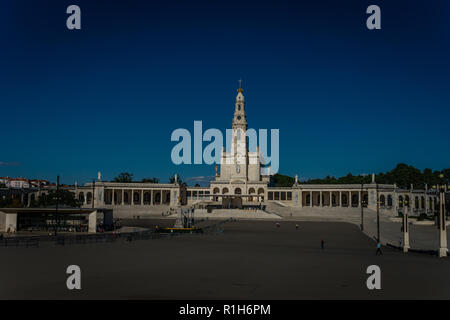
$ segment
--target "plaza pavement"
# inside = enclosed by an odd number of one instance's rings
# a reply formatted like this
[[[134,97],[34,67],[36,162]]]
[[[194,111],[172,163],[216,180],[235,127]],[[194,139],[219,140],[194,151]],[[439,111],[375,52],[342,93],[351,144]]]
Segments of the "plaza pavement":
[[[275,221],[238,220],[224,224],[224,233],[216,235],[188,235],[171,239],[166,239],[37,248],[0,248],[2,259],[0,271],[3,275],[0,295],[0,299],[93,299],[316,299],[399,299],[414,298],[429,299],[433,298],[450,299],[450,262],[448,258],[441,259],[432,256],[414,253],[405,254],[391,249],[383,249],[383,256],[375,256],[375,243],[360,231],[356,225],[343,222],[279,221],[280,227],[276,227]],[[66,267],[73,264],[80,266],[82,274],[82,291],[66,289]],[[381,290],[368,290],[366,286],[366,268],[374,264],[381,267]],[[174,220],[140,220],[135,221],[139,226],[172,224]],[[325,242],[325,250],[319,249],[322,238]]]
[[[278,212],[284,219],[296,221],[309,221],[348,222],[360,226],[361,222],[361,208],[343,208],[335,207],[331,208],[325,207],[302,208],[282,207],[273,203],[269,208],[269,212]],[[439,242],[439,234],[435,225],[417,225],[413,224],[414,220],[410,219],[409,231],[411,249],[422,250],[438,250]],[[401,230],[402,223],[398,221],[392,221],[392,216],[380,211],[380,235],[381,243],[385,245],[389,244],[400,247],[403,242],[403,234]],[[364,233],[368,236],[373,239],[377,237],[377,232],[376,211],[364,207]],[[450,228],[447,228],[447,238],[450,244]]]

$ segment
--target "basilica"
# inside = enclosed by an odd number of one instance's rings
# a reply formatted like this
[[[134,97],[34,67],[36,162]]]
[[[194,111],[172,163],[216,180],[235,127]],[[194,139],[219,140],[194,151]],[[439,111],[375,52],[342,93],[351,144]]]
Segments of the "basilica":
[[[220,167],[216,166],[214,178],[208,187],[187,187],[175,180],[174,183],[141,183],[137,182],[123,183],[102,181],[100,174],[96,182],[69,188],[83,204],[83,207],[90,207],[112,209],[119,212],[151,212],[157,210],[174,208],[180,206],[198,206],[211,208],[212,212],[216,209],[250,208],[264,210],[267,204],[276,204],[280,206],[300,209],[304,208],[365,207],[376,209],[377,204],[381,210],[395,214],[402,206],[407,206],[417,213],[430,213],[436,211],[438,195],[435,189],[424,190],[402,189],[395,185],[377,184],[373,176],[371,184],[302,184],[296,179],[291,187],[272,187],[270,170],[265,170],[261,164],[259,149],[249,151],[246,132],[248,127],[243,90],[240,86],[237,91],[232,122],[232,136],[231,147],[227,152],[223,147],[221,156]],[[28,201],[38,197],[40,193],[48,192],[48,188],[31,193]]]

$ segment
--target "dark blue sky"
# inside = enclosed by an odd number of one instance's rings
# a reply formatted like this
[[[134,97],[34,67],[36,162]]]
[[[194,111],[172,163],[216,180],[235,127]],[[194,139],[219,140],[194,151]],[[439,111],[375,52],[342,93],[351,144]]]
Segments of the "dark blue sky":
[[[170,133],[177,128],[193,129],[193,120],[202,120],[204,128],[230,129],[238,79],[243,79],[249,128],[280,128],[280,173],[310,177],[337,176],[390,170],[400,161],[422,168],[441,169],[450,165],[449,112],[450,90],[450,1],[322,1],[158,1],[2,0],[0,6],[0,96],[1,124],[0,175],[48,178],[52,180],[59,173],[64,183],[83,182],[91,179],[101,170],[105,179],[111,179],[122,171],[132,172],[137,179],[156,176],[164,181],[177,171],[183,178],[214,175],[213,165],[172,165],[169,152],[176,143],[170,141]],[[82,12],[82,31],[69,31],[66,27],[66,7],[71,4],[80,5]],[[366,27],[366,7],[374,3],[381,7],[382,30],[369,31]]]

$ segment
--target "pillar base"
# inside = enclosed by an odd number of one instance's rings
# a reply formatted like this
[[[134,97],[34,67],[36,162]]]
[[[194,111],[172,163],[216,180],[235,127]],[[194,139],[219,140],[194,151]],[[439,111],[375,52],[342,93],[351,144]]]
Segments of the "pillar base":
[[[403,252],[406,253],[407,253],[410,248],[410,246],[403,246]]]
[[[446,257],[447,255],[448,249],[446,248],[439,248],[439,257]]]

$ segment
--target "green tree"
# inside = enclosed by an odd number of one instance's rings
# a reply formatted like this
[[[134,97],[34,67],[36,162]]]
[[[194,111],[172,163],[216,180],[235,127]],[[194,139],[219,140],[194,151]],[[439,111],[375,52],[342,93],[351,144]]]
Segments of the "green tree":
[[[375,177],[376,182],[382,184],[397,184],[398,187],[408,189],[413,185],[414,189],[423,189],[427,183],[429,187],[434,185],[446,183],[450,182],[450,169],[448,168],[441,171],[433,171],[428,168],[424,169],[423,172],[412,166],[400,162],[394,169],[385,173],[378,173]],[[345,176],[338,178],[328,176],[324,178],[314,179],[309,179],[302,183],[309,184],[360,184],[362,183],[367,184],[371,183],[372,179],[371,175],[361,175],[355,176],[351,173],[349,173]],[[294,183],[294,178],[279,174],[273,176],[274,186],[283,187],[290,186]],[[444,178],[439,178],[440,174],[444,174]]]
[[[276,173],[272,178],[272,184],[276,187],[290,187],[294,184],[295,180],[295,179],[289,176]]]
[[[75,198],[75,194],[67,190],[60,189],[57,194],[56,190],[52,190],[47,194],[42,194],[39,198],[37,202],[37,207],[48,207],[56,205],[57,196],[58,194],[58,204],[62,206],[76,207],[80,207],[82,203]]]
[[[118,176],[114,178],[114,182],[128,183],[132,182],[133,174],[127,172],[123,172],[118,175]]]

